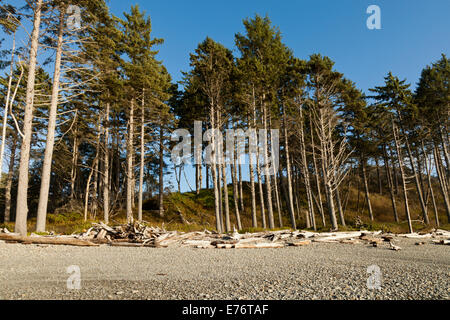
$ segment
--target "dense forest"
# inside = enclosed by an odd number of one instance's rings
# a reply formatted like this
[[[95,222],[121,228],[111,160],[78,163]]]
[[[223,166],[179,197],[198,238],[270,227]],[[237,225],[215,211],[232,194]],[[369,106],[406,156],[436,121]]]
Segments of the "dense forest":
[[[156,198],[159,217],[166,216],[164,198],[177,187],[167,188],[174,176],[180,192],[186,161],[173,161],[171,153],[177,142],[172,133],[178,129],[187,129],[194,136],[195,122],[202,121],[201,134],[214,132],[203,143],[203,149],[210,143],[209,149],[213,162],[201,161],[205,155],[200,148],[194,148],[195,175],[183,178],[191,181],[194,194],[211,189],[216,231],[224,232],[251,227],[269,229],[284,227],[317,229],[325,226],[335,231],[348,224],[347,207],[352,188],[361,189],[364,196],[364,213],[371,222],[377,219],[371,201],[374,194],[386,195],[389,200],[393,222],[401,223],[406,221],[409,231],[413,233],[413,222],[418,219],[425,225],[439,226],[450,222],[450,161],[449,157],[450,61],[445,55],[424,68],[416,88],[387,70],[383,84],[365,93],[336,69],[331,58],[314,53],[305,60],[295,57],[291,49],[284,44],[281,33],[268,17],[256,16],[244,20],[244,32],[235,34],[236,53],[208,37],[190,55],[190,69],[183,72],[183,81],[175,83],[157,55],[165,40],[152,37],[151,18],[136,5],[121,17],[113,16],[104,0],[26,0],[20,8],[0,0],[0,22],[4,38],[0,44],[2,76],[0,80],[1,120],[0,220],[15,222],[15,232],[26,235],[29,218],[36,217],[36,232],[45,232],[49,214],[76,206],[84,208],[79,219],[88,220],[94,218],[109,223],[113,215],[123,211],[128,221],[143,220],[145,200]],[[257,160],[245,163],[225,153],[226,129],[259,130],[260,135],[248,137],[259,142],[256,149],[234,142],[232,150],[245,149]],[[273,173],[268,164],[275,154],[279,156],[279,169]],[[251,217],[251,225],[244,225],[241,218],[245,213]],[[418,206],[419,216],[411,208],[413,204]]]

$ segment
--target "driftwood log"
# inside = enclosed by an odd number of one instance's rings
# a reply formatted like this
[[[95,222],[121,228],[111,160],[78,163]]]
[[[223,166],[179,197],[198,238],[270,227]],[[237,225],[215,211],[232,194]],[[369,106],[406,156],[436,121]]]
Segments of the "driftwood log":
[[[9,234],[0,234],[0,240],[6,241],[10,243],[34,244],[58,245],[78,246],[85,247],[94,247],[99,245],[95,244],[89,241],[72,238],[66,238],[44,237],[24,237],[19,235]]]
[[[11,233],[6,229],[0,229],[0,239],[10,243],[82,246],[88,246],[109,245],[115,247],[148,248],[187,247],[201,249],[267,249],[310,246],[313,242],[322,243],[355,245],[360,244],[368,244],[374,247],[383,247],[397,251],[402,249],[392,243],[398,237],[426,239],[434,239],[432,243],[450,245],[450,232],[443,230],[435,230],[429,234],[412,234],[402,235],[384,234],[380,231],[376,232],[363,231],[316,233],[308,231],[295,231],[287,230],[240,234],[235,230],[231,235],[219,234],[209,231],[184,233],[175,231],[169,231],[156,227],[151,227],[143,223],[137,222],[130,224],[111,227],[101,223],[95,224],[88,230],[81,234],[69,236],[38,236],[24,237]]]

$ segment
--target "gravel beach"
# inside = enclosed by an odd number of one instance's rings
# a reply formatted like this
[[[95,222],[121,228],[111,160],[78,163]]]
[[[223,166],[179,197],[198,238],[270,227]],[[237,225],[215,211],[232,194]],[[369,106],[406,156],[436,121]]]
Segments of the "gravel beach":
[[[402,251],[392,251],[384,244],[376,248],[363,244],[338,244],[314,243],[305,247],[291,247],[280,249],[234,249],[230,250],[178,248],[163,249],[143,248],[126,248],[105,246],[89,248],[7,244],[0,241],[0,299],[125,299],[176,300],[180,299],[207,300],[247,300],[260,299],[264,300],[367,299],[450,299],[450,246],[433,245],[428,241],[423,246],[416,246],[417,239],[398,239],[395,243],[401,247]],[[67,271],[68,266],[78,266],[81,274],[81,289],[73,290],[67,288],[67,279],[72,276]],[[381,271],[381,289],[369,289],[366,282],[371,275],[367,267],[377,265]]]

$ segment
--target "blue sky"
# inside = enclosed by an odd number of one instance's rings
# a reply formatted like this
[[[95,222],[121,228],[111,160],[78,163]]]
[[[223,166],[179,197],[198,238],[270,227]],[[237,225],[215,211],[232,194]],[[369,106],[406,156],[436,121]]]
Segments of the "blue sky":
[[[165,39],[165,43],[160,49],[160,57],[176,81],[180,79],[180,71],[189,69],[189,55],[207,35],[235,51],[234,40],[235,33],[244,31],[242,20],[255,14],[268,15],[274,24],[280,28],[284,41],[299,58],[305,58],[314,53],[320,53],[328,56],[336,62],[336,69],[355,82],[363,91],[382,83],[384,76],[390,71],[402,78],[407,78],[409,82],[416,83],[423,67],[440,58],[441,53],[449,53],[450,45],[450,1],[446,0],[392,0],[388,1],[370,0],[316,0],[274,1],[270,0],[212,1],[203,0],[183,1],[137,1],[109,0],[113,13],[119,16],[133,4],[137,4],[151,16],[153,25],[154,35]],[[366,12],[367,7],[374,4],[381,8],[382,30],[369,30],[366,26],[366,21],[369,16]]]
[[[164,38],[166,43],[160,48],[160,56],[175,81],[180,80],[181,72],[189,70],[189,53],[194,51],[198,43],[208,36],[237,52],[234,43],[234,35],[239,32],[244,32],[243,19],[259,14],[269,16],[274,24],[279,27],[286,45],[292,49],[297,57],[307,59],[310,54],[317,53],[328,56],[336,63],[335,68],[357,84],[359,88],[366,92],[371,88],[382,84],[384,76],[390,71],[402,79],[406,78],[415,87],[422,69],[427,65],[440,58],[441,53],[450,54],[450,1],[446,0],[421,1],[417,0],[392,0],[388,1],[370,0],[341,0],[337,1],[325,0],[307,1],[303,0],[289,1],[258,0],[200,1],[142,1],[128,2],[117,0],[110,0],[113,13],[120,16],[123,11],[128,11],[131,4],[139,4],[152,18],[154,36]],[[369,16],[366,11],[370,5],[378,5],[381,10],[382,30],[369,30],[365,24]],[[188,183],[182,178],[182,191],[189,191]],[[186,167],[187,177],[193,177],[193,170]],[[191,178],[190,186],[195,186]]]
[[[136,1],[110,0],[108,3],[113,13],[121,18],[124,11],[128,12],[131,5],[138,4],[152,19],[154,37],[166,39],[164,45],[160,46],[159,59],[163,61],[175,81],[181,80],[181,71],[189,70],[189,53],[193,52],[198,44],[208,36],[230,48],[237,54],[234,44],[234,35],[239,32],[244,32],[243,19],[259,14],[269,16],[275,26],[279,27],[286,45],[292,49],[297,57],[307,59],[310,54],[317,53],[328,56],[336,63],[335,68],[357,84],[359,88],[366,92],[370,88],[382,84],[384,76],[390,71],[402,79],[406,78],[414,87],[424,67],[440,58],[441,53],[450,54],[450,0],[338,0],[297,0],[293,1],[253,0],[241,0],[215,1],[209,0]],[[382,30],[369,30],[365,25],[369,16],[366,12],[369,5],[378,5],[381,9]],[[13,0],[8,2],[21,5],[23,1]],[[183,191],[188,189],[187,183],[183,180]],[[187,175],[192,177],[192,170],[187,170]]]

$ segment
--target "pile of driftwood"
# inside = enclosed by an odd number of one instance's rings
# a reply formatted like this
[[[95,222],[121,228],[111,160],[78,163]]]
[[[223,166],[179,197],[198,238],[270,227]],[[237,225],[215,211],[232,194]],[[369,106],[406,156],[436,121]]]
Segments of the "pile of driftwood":
[[[9,243],[38,244],[84,246],[94,246],[105,245],[127,247],[151,247],[156,248],[179,247],[189,247],[205,249],[245,249],[294,247],[307,246],[314,242],[323,243],[364,244],[376,247],[384,245],[391,250],[402,250],[393,243],[397,237],[411,238],[423,240],[428,239],[433,243],[446,245],[450,244],[450,232],[442,230],[436,230],[428,234],[408,234],[402,235],[384,234],[380,231],[376,232],[362,231],[344,232],[317,233],[306,231],[293,231],[287,230],[279,231],[241,234],[237,232],[227,235],[219,234],[209,231],[184,233],[175,231],[168,231],[155,227],[150,227],[144,224],[136,222],[136,223],[112,227],[106,225],[102,223],[93,225],[90,229],[81,234],[68,236],[38,236],[22,237],[5,229],[0,229],[0,239]],[[422,241],[416,244],[421,245],[426,243]]]

